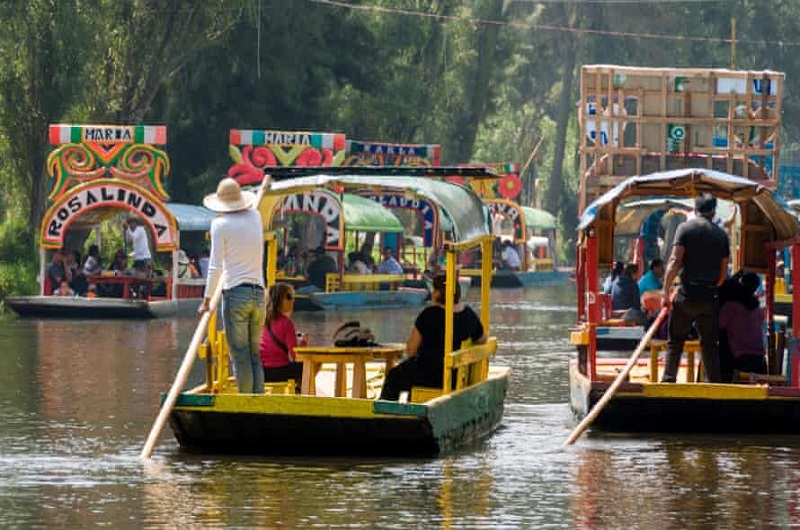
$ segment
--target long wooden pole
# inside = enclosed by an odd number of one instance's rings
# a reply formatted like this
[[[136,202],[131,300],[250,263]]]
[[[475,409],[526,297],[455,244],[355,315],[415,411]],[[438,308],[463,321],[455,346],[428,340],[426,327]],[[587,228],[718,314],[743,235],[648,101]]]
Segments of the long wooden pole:
[[[222,296],[222,282],[220,281],[215,288],[209,304],[209,310],[203,314],[185,354],[183,361],[176,375],[171,388],[161,408],[140,454],[140,458],[149,459],[154,448],[155,444],[178,397],[185,384],[196,357],[197,351],[207,330],[209,321]],[[257,210],[265,191],[271,180],[270,175],[265,175],[257,194],[252,208]]]
[[[609,387],[601,398],[587,415],[576,427],[571,433],[562,446],[572,445],[577,439],[589,426],[596,418],[605,406],[611,399],[623,382],[627,377],[643,351],[648,344],[668,313],[667,308],[662,308],[655,321],[640,342],[623,369]]]

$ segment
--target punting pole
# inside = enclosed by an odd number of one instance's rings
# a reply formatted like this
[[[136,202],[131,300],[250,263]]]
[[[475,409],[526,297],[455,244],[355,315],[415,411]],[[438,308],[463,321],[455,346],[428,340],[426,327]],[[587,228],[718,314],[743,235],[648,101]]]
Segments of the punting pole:
[[[156,442],[171,410],[176,402],[179,394],[185,384],[195,359],[199,347],[202,342],[210,319],[222,295],[222,282],[220,281],[217,285],[211,298],[208,311],[203,314],[185,354],[184,358],[169,392],[163,403],[142,450],[139,458],[149,459],[151,455]],[[253,208],[257,210],[271,179],[270,175],[265,175],[254,201]]]
[[[627,377],[643,351],[668,313],[667,308],[662,308],[655,321],[642,339],[625,366],[601,398],[587,415],[576,427],[565,441],[563,446],[572,445],[577,439],[596,418],[605,406],[611,399],[622,383]]]

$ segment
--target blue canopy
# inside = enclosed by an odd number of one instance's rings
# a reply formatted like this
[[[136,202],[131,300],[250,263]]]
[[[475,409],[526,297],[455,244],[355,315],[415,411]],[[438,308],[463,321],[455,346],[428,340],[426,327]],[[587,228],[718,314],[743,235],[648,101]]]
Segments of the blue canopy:
[[[179,231],[208,231],[212,222],[217,215],[216,213],[201,206],[178,203],[165,203],[176,219]]]

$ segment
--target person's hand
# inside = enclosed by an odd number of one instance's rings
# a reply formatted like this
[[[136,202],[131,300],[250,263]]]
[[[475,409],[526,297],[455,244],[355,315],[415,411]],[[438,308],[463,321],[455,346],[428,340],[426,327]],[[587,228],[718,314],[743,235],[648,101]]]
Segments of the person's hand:
[[[667,309],[667,311],[671,310],[672,304],[670,293],[668,289],[665,289],[662,293],[662,307],[666,309]]]
[[[209,311],[209,302],[208,298],[204,298],[200,305],[198,309],[198,315],[201,316],[207,312]]]

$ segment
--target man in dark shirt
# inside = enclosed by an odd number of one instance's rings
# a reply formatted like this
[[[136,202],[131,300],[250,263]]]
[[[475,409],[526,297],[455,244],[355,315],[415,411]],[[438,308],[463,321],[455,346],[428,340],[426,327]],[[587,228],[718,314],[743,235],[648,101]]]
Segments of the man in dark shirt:
[[[640,293],[636,282],[634,276],[637,270],[637,264],[630,263],[623,268],[623,273],[619,275],[612,285],[611,293],[612,299],[612,310],[641,309]]]
[[[331,257],[327,255],[322,247],[319,247],[313,251],[314,259],[309,265],[307,271],[309,283],[321,290],[325,290],[326,286],[326,275],[329,273],[338,273],[338,268],[335,261]]]
[[[664,306],[671,309],[668,330],[667,357],[662,382],[675,382],[685,341],[694,323],[699,334],[706,382],[721,382],[718,345],[718,315],[719,311],[718,288],[726,278],[730,250],[728,235],[712,221],[716,210],[716,198],[706,192],[696,197],[695,204],[696,216],[680,225],[676,233],[675,241],[666,271],[663,292]],[[670,302],[670,286],[681,271],[681,284],[674,300]]]

